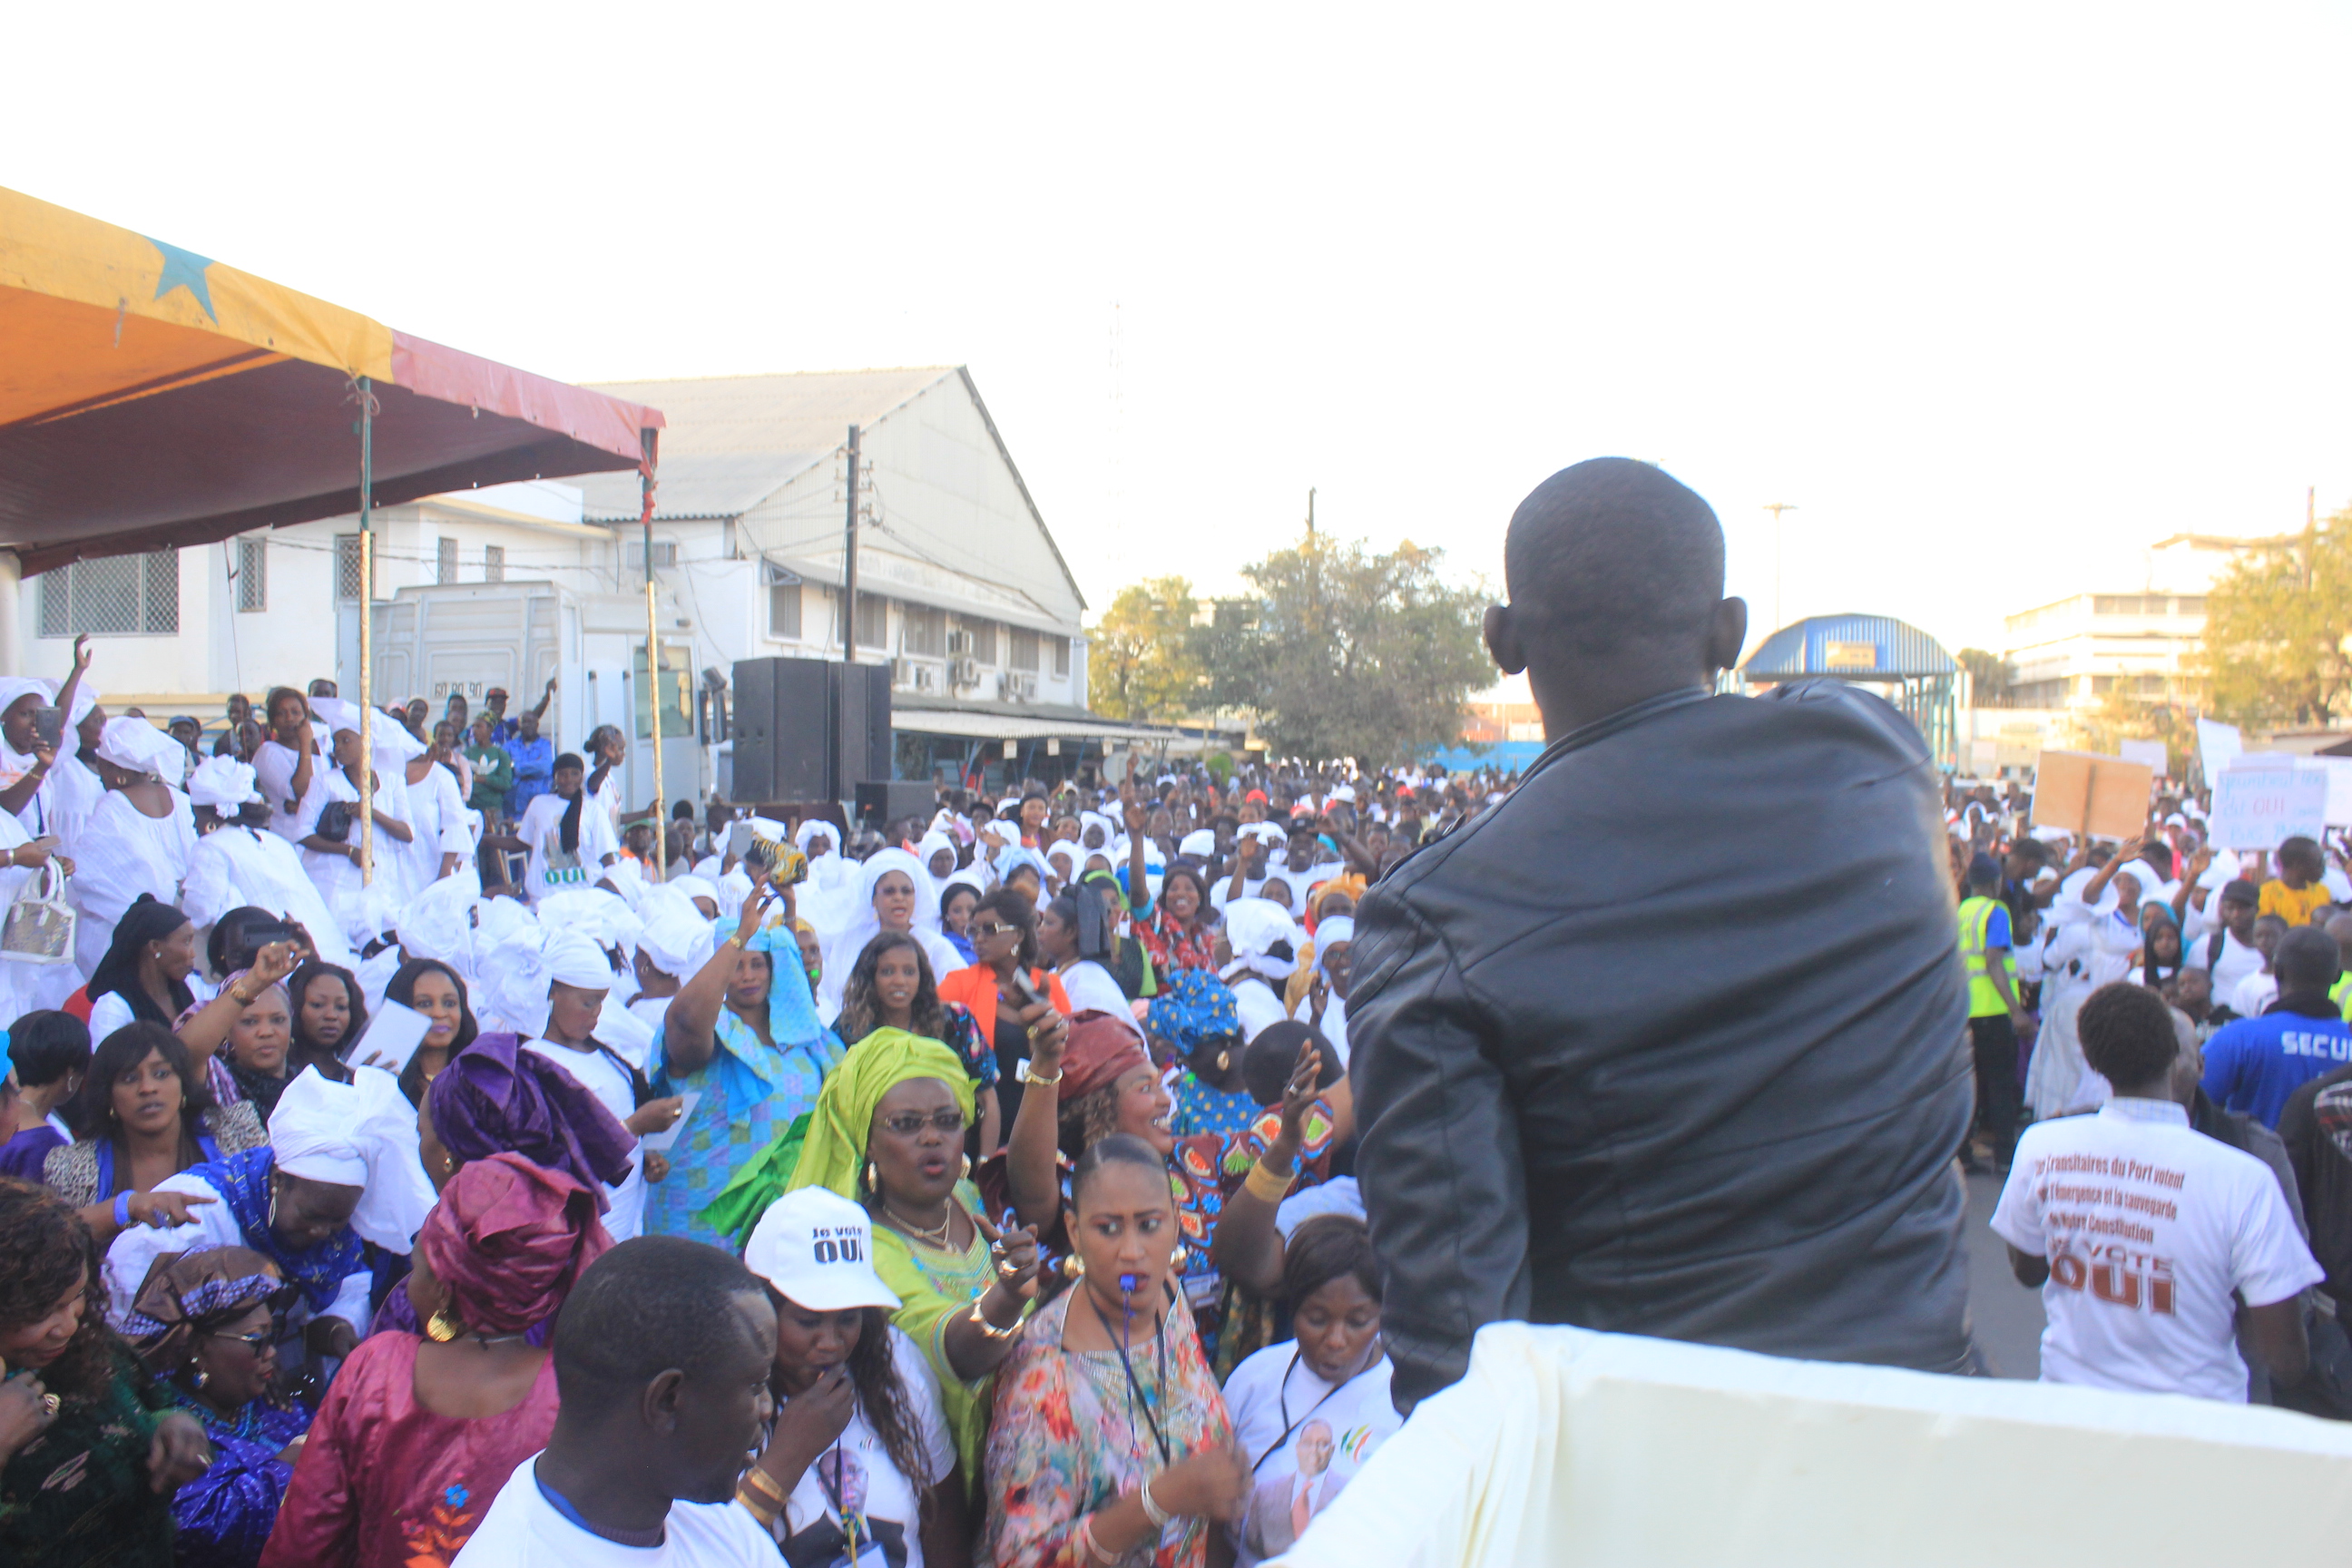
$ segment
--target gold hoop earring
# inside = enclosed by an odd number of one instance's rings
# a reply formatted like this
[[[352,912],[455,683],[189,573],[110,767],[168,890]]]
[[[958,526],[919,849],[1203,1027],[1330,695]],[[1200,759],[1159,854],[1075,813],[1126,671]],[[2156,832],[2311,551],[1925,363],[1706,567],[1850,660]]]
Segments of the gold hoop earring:
[[[1171,1253],[1170,1268],[1172,1271],[1181,1273],[1189,1262],[1191,1254],[1188,1246],[1180,1243]]]
[[[1221,1073],[1229,1070],[1231,1059],[1230,1050],[1221,1050],[1216,1060],[1217,1070]]]
[[[875,1163],[869,1159],[866,1165],[864,1173],[866,1184],[869,1191],[879,1194],[878,1173]]]
[[[435,1342],[446,1343],[457,1340],[465,1331],[463,1323],[452,1315],[448,1307],[445,1306],[433,1313],[425,1325],[426,1335]]]
[[[972,1169],[972,1163],[970,1156],[967,1152],[961,1158],[961,1179],[967,1179],[971,1176]]]

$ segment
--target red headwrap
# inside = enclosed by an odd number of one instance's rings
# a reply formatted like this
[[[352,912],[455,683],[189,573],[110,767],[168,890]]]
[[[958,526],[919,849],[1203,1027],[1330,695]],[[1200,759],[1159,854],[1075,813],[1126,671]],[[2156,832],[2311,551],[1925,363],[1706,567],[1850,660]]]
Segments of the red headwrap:
[[[1061,1102],[1066,1105],[1113,1082],[1129,1071],[1151,1065],[1131,1023],[1109,1013],[1083,1012],[1073,1016],[1062,1067]]]
[[[598,1218],[598,1196],[567,1175],[544,1169],[509,1151],[466,1163],[450,1181],[416,1237],[415,1247],[434,1276],[451,1291],[454,1314],[475,1333],[520,1333],[554,1316],[583,1270],[614,1244]]]

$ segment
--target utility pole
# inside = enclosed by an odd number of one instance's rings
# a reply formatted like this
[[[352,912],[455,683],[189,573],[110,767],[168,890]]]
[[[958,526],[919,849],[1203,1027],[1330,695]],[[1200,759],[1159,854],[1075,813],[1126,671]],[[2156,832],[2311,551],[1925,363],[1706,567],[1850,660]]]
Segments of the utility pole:
[[[1315,514],[1316,489],[1310,486],[1307,513],[1306,527],[1307,535],[1312,538],[1316,530]]]
[[[847,446],[847,491],[843,599],[844,665],[856,663],[855,647],[856,595],[856,556],[859,502],[860,430],[856,425],[848,426]]]
[[[1799,510],[1793,503],[1770,503],[1761,508],[1773,513],[1775,521],[1774,544],[1775,548],[1774,613],[1772,631],[1776,632],[1785,624],[1782,618],[1782,537],[1781,514],[1787,510]]]

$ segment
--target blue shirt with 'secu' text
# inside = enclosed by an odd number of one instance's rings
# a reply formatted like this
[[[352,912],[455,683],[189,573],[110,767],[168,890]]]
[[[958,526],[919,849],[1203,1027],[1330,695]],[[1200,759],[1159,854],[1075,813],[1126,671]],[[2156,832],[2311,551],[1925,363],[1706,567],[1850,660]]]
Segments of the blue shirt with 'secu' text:
[[[2252,1115],[2273,1130],[2285,1101],[2304,1082],[2352,1062],[2352,1027],[2332,1010],[2324,1017],[2282,1009],[2230,1023],[2215,1033],[2204,1048],[2205,1071],[2201,1084],[2209,1096],[2231,1112]]]

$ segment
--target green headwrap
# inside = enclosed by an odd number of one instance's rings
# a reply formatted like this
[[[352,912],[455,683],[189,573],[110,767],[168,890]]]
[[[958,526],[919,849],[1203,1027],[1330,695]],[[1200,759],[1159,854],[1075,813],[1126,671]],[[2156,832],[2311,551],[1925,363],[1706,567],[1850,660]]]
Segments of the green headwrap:
[[[699,1215],[707,1225],[740,1241],[779,1195],[802,1187],[819,1184],[854,1201],[859,1198],[858,1178],[877,1105],[893,1087],[914,1079],[937,1079],[948,1083],[968,1121],[974,1113],[974,1089],[961,1060],[942,1043],[901,1030],[882,1027],[856,1044],[826,1078],[814,1109],[739,1171]]]

